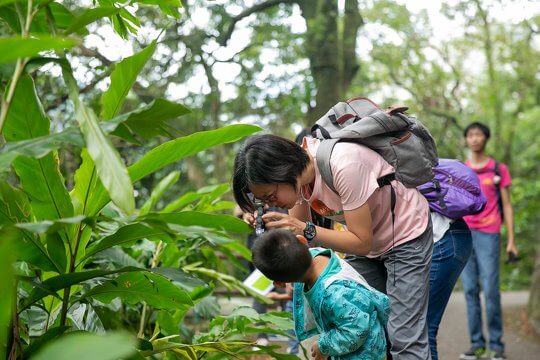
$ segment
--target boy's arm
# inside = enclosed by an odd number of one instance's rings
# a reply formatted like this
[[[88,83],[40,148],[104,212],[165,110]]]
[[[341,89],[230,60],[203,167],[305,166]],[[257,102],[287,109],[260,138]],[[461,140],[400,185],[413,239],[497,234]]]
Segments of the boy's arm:
[[[356,303],[351,300],[354,299],[353,289],[344,286],[343,291],[334,292],[334,296],[325,297],[322,302],[322,311],[323,321],[332,326],[331,330],[321,334],[318,340],[318,346],[321,353],[325,355],[334,356],[338,356],[354,352],[360,348],[364,343],[368,336],[370,331],[370,318],[373,314],[368,313]],[[332,290],[332,285],[328,290]]]

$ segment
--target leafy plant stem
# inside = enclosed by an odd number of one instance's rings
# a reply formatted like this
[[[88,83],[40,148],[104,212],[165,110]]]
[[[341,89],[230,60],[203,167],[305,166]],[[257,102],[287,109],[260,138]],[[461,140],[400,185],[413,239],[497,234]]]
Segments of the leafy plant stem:
[[[0,117],[0,132],[1,134],[12,100],[19,80],[25,66],[29,58],[19,58],[16,63],[15,69],[5,98],[2,98],[1,104]],[[34,13],[32,12],[33,0],[28,0],[28,4],[26,20],[21,25],[21,32],[22,37],[27,37],[29,32],[32,19]],[[15,6],[21,22],[22,20],[22,11],[20,7],[16,2]]]
[[[143,306],[143,309],[139,326],[139,330],[138,335],[139,339],[144,337],[144,329],[146,325],[146,317],[147,305],[146,302]],[[161,241],[160,240],[157,246],[151,262],[151,268],[155,268],[159,262],[159,258],[161,254],[163,247],[163,242]]]
[[[22,352],[22,345],[19,332],[19,319],[17,311],[17,293],[16,290],[13,294],[12,305],[12,324],[11,329],[12,331],[9,338],[11,344],[8,344],[8,346],[11,345],[10,348],[9,359],[19,359],[18,354]],[[17,287],[17,281],[14,282],[15,290]]]

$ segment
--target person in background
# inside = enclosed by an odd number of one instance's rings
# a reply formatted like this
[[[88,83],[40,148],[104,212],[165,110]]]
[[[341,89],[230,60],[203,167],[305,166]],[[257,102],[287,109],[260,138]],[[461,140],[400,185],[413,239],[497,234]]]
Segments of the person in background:
[[[517,259],[518,253],[514,239],[513,209],[511,204],[509,188],[511,184],[511,178],[506,165],[498,162],[486,153],[486,145],[490,137],[490,129],[482,123],[476,122],[468,125],[464,132],[467,146],[470,151],[470,158],[464,163],[476,172],[480,182],[481,188],[486,198],[487,202],[483,211],[476,215],[466,216],[464,219],[471,230],[473,242],[472,254],[462,273],[462,280],[467,306],[467,314],[471,348],[467,351],[461,354],[460,359],[471,360],[489,357],[493,360],[505,359],[504,346],[502,341],[503,331],[499,278],[500,256],[501,243],[500,232],[503,219],[506,226],[508,237],[506,252],[509,259]],[[479,295],[481,286],[484,293],[489,337],[489,354],[486,350],[486,341],[482,328],[482,313]]]
[[[310,350],[314,360],[333,359],[380,360],[386,359],[386,343],[384,327],[388,318],[390,303],[387,296],[369,286],[365,280],[351,266],[334,254],[333,250],[321,248],[308,248],[306,239],[300,235],[296,236],[290,231],[281,229],[267,231],[259,236],[252,249],[252,260],[255,266],[267,277],[281,286],[294,282],[294,311],[295,329],[299,340],[304,340],[317,334],[321,334]]]
[[[467,225],[463,219],[453,220],[436,212],[431,211],[431,216],[433,227],[433,237],[434,243],[431,268],[430,270],[428,310],[427,315],[429,342],[432,360],[438,360],[437,341],[437,336],[440,323],[445,310],[454,287],[462,271],[470,256],[472,249],[472,240],[471,233]]]

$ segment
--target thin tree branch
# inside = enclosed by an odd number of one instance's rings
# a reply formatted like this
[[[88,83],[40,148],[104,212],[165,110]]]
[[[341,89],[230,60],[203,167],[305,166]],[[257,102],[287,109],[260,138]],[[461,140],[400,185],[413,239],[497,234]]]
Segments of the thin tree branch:
[[[263,11],[277,5],[282,4],[287,4],[298,3],[298,0],[267,0],[243,11],[238,16],[231,17],[230,22],[227,28],[223,34],[219,37],[218,42],[221,46],[226,46],[233,33],[236,23],[249,16],[255,13]]]

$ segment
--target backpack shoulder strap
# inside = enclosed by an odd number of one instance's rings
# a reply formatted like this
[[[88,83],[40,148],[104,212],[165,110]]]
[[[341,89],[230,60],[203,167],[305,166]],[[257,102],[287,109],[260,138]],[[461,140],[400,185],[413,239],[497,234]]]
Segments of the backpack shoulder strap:
[[[330,158],[334,147],[337,142],[339,142],[339,139],[327,139],[320,142],[316,155],[316,159],[318,168],[324,182],[333,192],[337,194],[337,192],[334,186],[332,173],[330,165]]]

